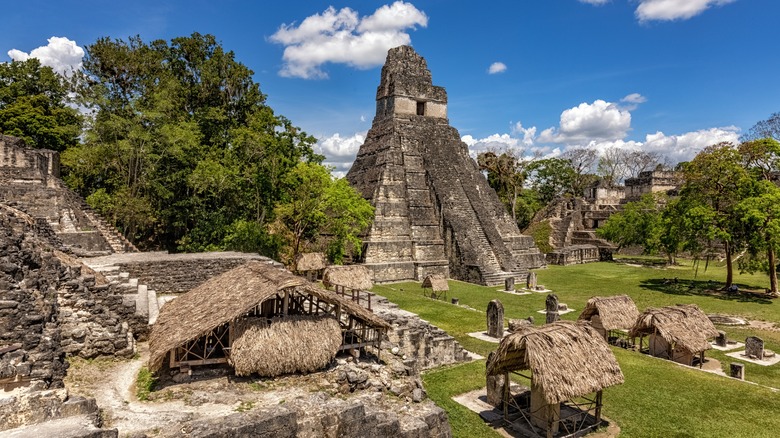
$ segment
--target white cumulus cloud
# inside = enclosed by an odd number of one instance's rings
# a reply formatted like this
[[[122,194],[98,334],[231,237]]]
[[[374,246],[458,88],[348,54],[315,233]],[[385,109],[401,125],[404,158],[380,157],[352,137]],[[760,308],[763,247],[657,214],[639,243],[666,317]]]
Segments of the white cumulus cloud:
[[[718,127],[693,131],[678,135],[666,135],[660,131],[653,134],[647,134],[643,146],[643,150],[650,152],[656,152],[668,157],[673,162],[688,161],[694,158],[696,154],[706,147],[715,144],[722,142],[730,142],[736,144],[739,142],[739,128],[732,126],[726,127]]]
[[[502,62],[494,62],[489,66],[488,73],[491,74],[495,74],[504,72],[507,70],[507,66]]]
[[[83,58],[85,54],[84,49],[78,46],[76,42],[64,37],[59,37],[53,36],[48,39],[48,44],[34,49],[29,53],[16,49],[12,49],[7,52],[9,57],[16,61],[25,61],[30,58],[38,58],[42,66],[48,66],[60,74],[67,75],[81,68]]]
[[[397,1],[390,5],[385,5],[377,9],[372,15],[360,17],[356,11],[347,7],[337,10],[331,6],[321,13],[307,17],[299,25],[291,24],[282,24],[277,32],[270,37],[270,41],[285,45],[283,57],[284,64],[279,74],[286,77],[298,77],[306,79],[327,78],[327,73],[320,68],[327,63],[340,63],[363,69],[382,65],[390,48],[411,43],[411,37],[406,31],[417,27],[426,27],[428,22],[427,15],[410,3]]]
[[[599,141],[610,141],[622,139],[626,136],[631,124],[631,115],[628,109],[621,108],[613,103],[599,99],[591,103],[582,103],[575,107],[565,110],[561,113],[559,127],[545,129],[540,135],[540,141],[545,142],[563,143],[582,142],[594,140]]]
[[[334,175],[338,177],[344,176],[351,166],[361,145],[365,142],[366,131],[342,138],[341,134],[337,133],[325,138],[320,138],[314,147],[315,152],[319,153],[325,156],[324,164],[334,167]]]
[[[701,13],[713,6],[725,5],[736,0],[641,0],[635,12],[636,17],[641,21],[663,20],[666,21],[688,19]]]
[[[609,2],[611,0],[578,0],[582,3],[585,3],[595,5],[603,5]]]

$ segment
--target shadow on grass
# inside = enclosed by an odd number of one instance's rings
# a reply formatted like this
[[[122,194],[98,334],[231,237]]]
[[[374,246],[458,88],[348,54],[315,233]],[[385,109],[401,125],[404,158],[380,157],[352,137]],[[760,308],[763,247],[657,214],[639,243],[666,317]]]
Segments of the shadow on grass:
[[[705,296],[724,300],[742,302],[751,302],[761,304],[771,304],[773,299],[762,292],[754,292],[751,290],[762,290],[761,288],[742,285],[739,285],[739,291],[734,293],[730,293],[723,289],[723,283],[710,280],[682,280],[676,279],[648,279],[640,282],[640,287],[646,289],[673,295],[690,296]]]

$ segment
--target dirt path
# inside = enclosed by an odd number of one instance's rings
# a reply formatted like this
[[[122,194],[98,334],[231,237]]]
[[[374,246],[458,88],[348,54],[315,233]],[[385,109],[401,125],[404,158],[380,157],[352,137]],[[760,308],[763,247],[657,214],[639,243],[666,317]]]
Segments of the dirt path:
[[[105,427],[117,428],[122,435],[135,432],[148,431],[150,424],[158,430],[167,426],[197,418],[202,418],[233,413],[235,410],[233,405],[206,403],[197,406],[187,405],[181,400],[157,402],[140,402],[134,394],[134,383],[140,369],[147,361],[149,351],[142,351],[140,358],[128,361],[115,362],[113,366],[90,369],[84,367],[79,372],[80,383],[68,388],[73,393],[87,395],[95,398],[98,405],[103,411]]]

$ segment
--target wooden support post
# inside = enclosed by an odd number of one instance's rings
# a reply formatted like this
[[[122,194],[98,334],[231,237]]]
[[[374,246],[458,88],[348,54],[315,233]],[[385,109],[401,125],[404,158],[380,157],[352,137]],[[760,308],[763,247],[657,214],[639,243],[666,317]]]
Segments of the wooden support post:
[[[504,375],[503,398],[503,403],[504,419],[508,421],[508,411],[510,395],[510,386],[509,372],[505,372]]]
[[[289,299],[290,295],[288,291],[285,291],[283,300],[282,305],[282,315],[285,316],[287,315],[289,307]]]
[[[595,414],[596,420],[597,425],[601,423],[601,419],[602,399],[602,390],[599,390],[596,395],[596,410]]]

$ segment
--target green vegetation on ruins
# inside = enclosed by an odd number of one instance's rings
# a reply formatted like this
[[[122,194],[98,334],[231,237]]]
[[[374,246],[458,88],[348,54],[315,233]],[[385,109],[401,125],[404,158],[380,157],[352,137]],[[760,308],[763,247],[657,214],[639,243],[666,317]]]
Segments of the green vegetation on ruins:
[[[769,436],[780,424],[776,416],[780,403],[777,393],[767,387],[780,387],[780,367],[745,364],[746,380],[759,384],[752,385],[619,348],[613,348],[627,381],[623,384],[604,391],[605,415],[618,423],[622,437],[669,436]],[[703,261],[695,264],[689,260],[679,260],[679,265],[667,267],[663,258],[641,257],[619,258],[619,262],[565,266],[553,266],[537,271],[539,282],[552,291],[574,311],[563,315],[562,319],[575,320],[591,296],[630,295],[641,311],[648,307],[695,303],[707,313],[721,313],[764,322],[767,328],[736,326],[718,326],[730,339],[743,340],[746,336],[755,335],[764,339],[767,348],[780,352],[780,308],[776,302],[764,296],[745,290],[762,290],[768,286],[768,278],[762,274],[735,273],[734,280],[743,292],[729,296],[722,289],[726,269],[724,263],[712,262],[706,267]],[[467,333],[484,331],[486,326],[485,311],[490,300],[498,299],[504,304],[505,318],[526,318],[533,315],[537,325],[544,322],[544,315],[536,312],[543,309],[546,294],[517,295],[500,292],[501,286],[483,287],[450,280],[450,290],[445,301],[426,298],[418,282],[376,286],[373,290],[451,334],[467,349],[485,356],[498,345],[470,337]],[[453,396],[485,387],[484,359],[462,365],[446,367],[426,372],[423,378],[429,396],[449,413],[454,437],[496,436],[478,415],[452,400]],[[706,357],[718,360],[727,374],[729,362],[738,361],[715,349],[706,351]],[[453,306],[448,300],[457,297],[462,306]]]

